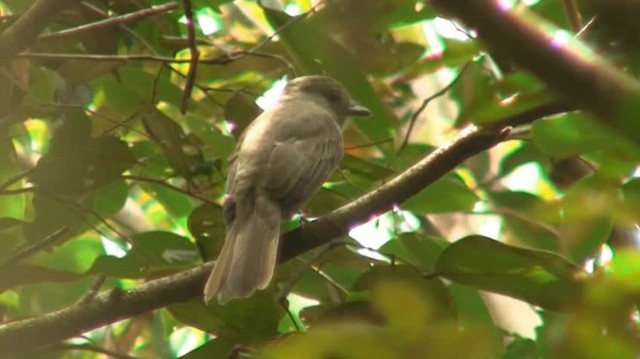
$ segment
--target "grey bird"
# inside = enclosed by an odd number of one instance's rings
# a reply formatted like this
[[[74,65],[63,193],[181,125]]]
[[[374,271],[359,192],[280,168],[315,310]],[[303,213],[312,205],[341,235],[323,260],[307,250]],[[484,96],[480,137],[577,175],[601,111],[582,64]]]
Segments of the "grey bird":
[[[223,204],[223,215],[227,231],[224,245],[204,289],[205,303],[215,298],[219,304],[223,304],[234,298],[248,297],[256,290],[266,288],[272,279],[277,259],[280,221],[298,212],[336,169],[343,155],[342,140],[342,128],[348,116],[366,116],[371,114],[368,109],[355,104],[344,87],[334,79],[324,76],[304,76],[289,81],[278,103],[258,116],[243,133],[231,157],[226,186],[227,195]]]

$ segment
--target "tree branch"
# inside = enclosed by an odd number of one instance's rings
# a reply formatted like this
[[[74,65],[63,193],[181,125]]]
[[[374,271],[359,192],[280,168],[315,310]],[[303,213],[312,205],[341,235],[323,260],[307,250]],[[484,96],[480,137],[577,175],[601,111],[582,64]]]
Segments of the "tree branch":
[[[172,2],[161,5],[154,6],[130,13],[98,21],[53,33],[45,34],[36,39],[41,42],[49,41],[77,35],[89,32],[97,29],[119,25],[137,20],[145,17],[152,16],[171,11],[177,9],[177,3]]]
[[[38,0],[25,12],[7,29],[0,35],[0,67],[13,58],[16,54],[34,44],[38,36],[45,28],[49,23],[51,19],[64,9],[73,5],[79,4],[81,0]]]
[[[0,326],[0,358],[50,345],[101,326],[175,303],[189,301],[201,296],[203,284],[212,266],[208,264],[181,273],[150,281],[129,291],[115,290],[107,291],[97,295],[91,302],[81,301],[71,306],[39,317],[13,322]],[[470,127],[449,143],[441,147],[381,187],[315,221],[284,234],[280,262],[286,261],[300,254],[347,233],[352,227],[367,220],[372,214],[381,213],[406,200],[453,169],[468,158],[493,146],[504,138],[506,132],[497,129],[485,130]]]
[[[616,130],[623,136],[636,143],[640,142],[640,127],[637,123],[636,114],[640,113],[640,84],[614,67],[611,63],[595,54],[577,39],[566,38],[566,32],[550,31],[548,26],[540,26],[546,22],[525,11],[506,9],[504,1],[470,0],[465,1],[431,0],[433,4],[442,10],[459,18],[468,26],[475,29],[491,51],[503,58],[510,59],[513,63],[535,75],[560,94],[570,103],[591,112],[605,125]]]

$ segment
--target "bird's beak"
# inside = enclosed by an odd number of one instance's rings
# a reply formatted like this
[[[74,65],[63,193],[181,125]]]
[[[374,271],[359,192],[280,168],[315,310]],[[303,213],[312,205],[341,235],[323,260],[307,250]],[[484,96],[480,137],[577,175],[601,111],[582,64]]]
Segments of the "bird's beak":
[[[368,108],[361,106],[353,104],[352,103],[348,109],[347,114],[350,116],[370,116],[371,112]]]

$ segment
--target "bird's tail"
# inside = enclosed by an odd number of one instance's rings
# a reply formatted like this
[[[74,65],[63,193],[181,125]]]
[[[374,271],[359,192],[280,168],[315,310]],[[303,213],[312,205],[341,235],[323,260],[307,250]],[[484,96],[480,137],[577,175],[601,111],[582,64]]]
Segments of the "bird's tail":
[[[281,212],[278,204],[262,196],[257,196],[252,203],[236,203],[236,212],[234,221],[228,229],[224,245],[213,270],[207,281],[204,290],[204,298],[206,303],[215,297],[219,303],[223,304],[234,298],[249,297],[255,290],[267,288],[273,275],[276,263],[279,237],[279,227],[281,219]]]

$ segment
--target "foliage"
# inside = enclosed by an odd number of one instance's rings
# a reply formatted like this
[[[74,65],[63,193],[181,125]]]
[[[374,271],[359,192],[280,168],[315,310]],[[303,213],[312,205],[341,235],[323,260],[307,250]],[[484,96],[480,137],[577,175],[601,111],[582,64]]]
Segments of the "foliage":
[[[255,101],[279,80],[305,74],[327,74],[339,80],[359,103],[373,110],[372,118],[353,120],[344,131],[345,156],[337,172],[304,210],[309,217],[319,217],[374,190],[447,142],[466,125],[499,126],[524,113],[561,100],[538,79],[485,48],[473,33],[424,1],[399,0],[363,1],[263,1],[270,6],[246,0],[180,1],[178,7],[106,27],[90,27],[73,34],[52,35],[59,31],[169,3],[163,0],[89,0],[55,15],[37,42],[6,65],[0,83],[0,303],[2,323],[38,316],[85,300],[88,306],[97,291],[113,288],[129,289],[163,276],[179,273],[216,258],[225,235],[220,210],[229,155],[239,134],[260,111]],[[518,125],[502,143],[473,157],[387,213],[370,213],[371,221],[333,244],[312,250],[281,265],[272,286],[250,298],[206,306],[199,297],[133,317],[117,316],[121,320],[29,354],[33,358],[96,358],[105,353],[115,357],[204,358],[250,355],[267,358],[636,358],[639,350],[637,302],[640,298],[637,231],[640,182],[634,177],[639,157],[636,139],[625,138],[585,111],[575,111],[541,113],[531,124]],[[570,18],[604,16],[579,39],[633,77],[637,71],[633,31],[638,19],[593,0],[573,14],[559,1],[541,0],[526,10],[538,15],[550,35],[575,31]],[[36,1],[2,0],[0,26],[5,31]],[[195,37],[190,39],[187,13],[192,7]],[[284,231],[301,225],[298,219],[282,225]],[[523,302],[495,297],[499,293]],[[439,97],[423,101],[443,89]],[[197,48],[199,61],[191,61]]]

